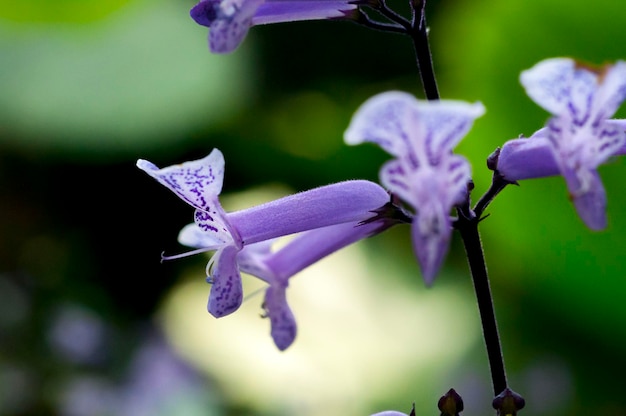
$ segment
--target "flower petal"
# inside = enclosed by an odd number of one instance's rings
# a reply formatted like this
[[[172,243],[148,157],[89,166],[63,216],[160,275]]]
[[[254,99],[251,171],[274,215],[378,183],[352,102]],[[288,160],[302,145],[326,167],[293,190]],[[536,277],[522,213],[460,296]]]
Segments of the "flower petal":
[[[186,246],[196,248],[204,248],[208,250],[216,250],[224,246],[226,242],[224,236],[214,233],[208,233],[203,231],[196,223],[186,225],[179,233],[178,238],[179,243]]]
[[[245,246],[238,254],[237,259],[238,266],[240,271],[257,277],[266,282],[271,284],[276,280],[275,276],[269,269],[265,262],[272,254],[272,247],[275,241],[273,239],[260,242]]]
[[[419,206],[419,214],[414,218],[411,229],[413,248],[421,269],[423,277],[427,285],[431,285],[439,270],[448,251],[452,232],[451,221],[449,215],[450,207],[443,207],[435,201],[426,201]]]
[[[596,99],[595,106],[599,111],[598,118],[607,119],[613,116],[626,97],[626,62],[622,61],[618,61],[613,65],[608,65],[603,68],[603,72],[599,74],[600,80],[600,87],[596,94]]]
[[[538,104],[552,114],[562,116],[567,115],[575,125],[580,126],[586,123],[596,123],[613,115],[621,103],[626,97],[626,63],[620,61],[615,64],[597,68],[582,64],[568,58],[555,58],[542,61],[530,69],[522,72],[519,80],[525,88],[528,95]]]
[[[367,100],[355,113],[347,130],[344,135],[345,142],[350,145],[360,144],[366,141],[376,143],[391,155],[400,157],[406,152],[412,127],[414,126],[415,108],[418,104],[416,99],[410,94],[397,91],[392,91],[379,94]]]
[[[309,190],[251,208],[227,214],[228,222],[238,231],[242,242],[248,244],[331,225],[349,222],[361,222],[373,216],[372,211],[382,207],[389,201],[389,195],[383,188],[372,182],[360,180],[342,182]]]
[[[314,20],[318,20],[332,18],[340,18],[345,16],[345,12],[356,9],[357,5],[353,4],[348,1],[336,0],[268,0],[259,7],[252,21],[254,25],[295,21]]]
[[[545,60],[540,62],[530,69],[522,72],[520,76],[520,82],[525,88],[527,93],[536,103],[549,112],[553,114],[560,114],[566,111],[569,100],[574,74],[575,62],[567,58],[555,58]],[[578,81],[582,88],[587,83],[591,82],[590,77],[584,76]]]
[[[460,101],[444,100],[419,102],[420,130],[414,132],[412,138],[414,148],[424,147],[430,164],[435,165],[443,158],[447,156],[460,141],[469,131],[475,119],[483,115],[485,111],[484,106],[479,102],[472,104]]]
[[[385,163],[381,168],[379,173],[380,181],[391,193],[396,195],[404,201],[415,207],[418,202],[415,198],[412,187],[413,187],[413,183],[407,169],[405,169],[403,161],[395,159]]]
[[[220,0],[202,0],[190,10],[190,15],[195,22],[203,26],[210,27],[216,19],[218,15]]]
[[[224,159],[222,154],[218,149],[214,149],[209,155],[202,159],[183,163],[160,169],[150,162],[142,159],[137,161],[137,166],[168,188],[186,202],[196,208],[202,210],[210,209],[213,203],[221,191],[222,187],[224,171]]]
[[[241,279],[236,261],[236,257],[239,250],[233,246],[226,246],[213,255],[218,258],[214,259],[214,266],[212,271],[211,278],[213,283],[211,289],[207,309],[213,316],[217,318],[225,316],[237,310],[241,304],[243,299],[243,291]]]
[[[564,177],[567,183],[570,194],[577,212],[587,227],[593,230],[601,230],[605,228],[607,224],[606,213],[606,206],[607,204],[606,193],[598,173],[594,170],[581,172],[581,171],[572,172],[568,171],[564,171]],[[582,177],[585,184],[581,186],[581,177]]]
[[[263,0],[223,0],[220,5],[221,12],[211,26],[209,33],[209,46],[211,51],[215,53],[229,53],[235,50],[241,43],[246,36],[252,24],[252,19]]]
[[[523,138],[510,140],[504,144],[500,151],[496,168],[501,175],[508,181],[513,182],[519,180],[557,175],[561,172],[555,159],[553,147],[549,139],[544,136],[534,135],[530,138]]]
[[[485,110],[481,103],[471,104],[459,101],[446,100],[422,102],[407,93],[393,91],[374,96],[364,103],[355,114],[350,125],[345,134],[345,141],[349,144],[357,144],[367,141],[376,143],[393,156],[408,159],[414,167],[428,163],[434,165],[457,144],[469,130],[475,118],[481,116]]]
[[[207,210],[196,210],[194,216],[195,222],[200,230],[209,235],[209,237],[205,237],[210,241],[222,242],[222,244],[230,243],[234,242],[236,247],[241,248],[243,244],[236,230],[230,225],[225,213],[216,198],[212,204],[207,204]]]
[[[344,223],[312,230],[300,234],[265,260],[266,267],[270,269],[275,277],[275,281],[286,285],[289,278],[316,262],[348,245],[382,231],[392,226],[392,222],[382,220],[363,223]]]
[[[613,125],[619,128],[621,131],[626,132],[626,119],[613,119],[611,120],[607,120],[606,123],[610,125]],[[616,150],[614,155],[626,155],[626,140],[618,150]]]
[[[282,351],[289,347],[293,342],[297,333],[297,325],[293,314],[286,300],[286,287],[281,285],[271,285],[266,291],[264,305],[271,323],[271,335],[277,347]]]

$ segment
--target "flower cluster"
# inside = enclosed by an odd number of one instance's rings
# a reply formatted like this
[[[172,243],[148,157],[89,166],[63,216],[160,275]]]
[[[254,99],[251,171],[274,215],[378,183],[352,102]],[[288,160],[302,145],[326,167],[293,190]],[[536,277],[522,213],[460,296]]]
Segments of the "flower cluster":
[[[380,180],[385,188],[368,181],[347,181],[318,188],[237,212],[225,213],[219,202],[224,173],[224,156],[216,149],[203,159],[159,169],[148,161],[139,160],[137,165],[196,209],[193,223],[185,227],[179,235],[179,243],[198,249],[184,255],[206,251],[216,251],[207,265],[208,280],[212,285],[207,310],[217,318],[239,309],[243,296],[240,271],[252,274],[268,283],[264,305],[271,322],[273,340],[280,349],[286,349],[295,339],[296,323],[286,300],[286,288],[291,277],[327,255],[361,239],[380,232],[399,222],[411,222],[413,247],[426,283],[431,285],[447,253],[453,229],[452,209],[467,201],[471,174],[469,161],[451,151],[469,130],[475,119],[485,113],[482,104],[447,100],[421,101],[406,93],[386,92],[369,99],[355,114],[345,134],[347,144],[375,143],[394,157],[380,169]],[[494,168],[507,182],[559,174],[563,175],[579,215],[591,229],[602,229],[605,225],[605,193],[596,171],[597,166],[612,156],[624,153],[626,146],[625,121],[609,119],[626,95],[626,62],[596,70],[563,58],[544,61],[521,75],[522,83],[534,100],[553,114],[547,125],[528,138],[509,140],[495,155]],[[281,250],[273,251],[271,242],[276,238],[297,233],[301,234]],[[389,193],[406,204],[411,212],[390,203]]]
[[[472,209],[469,205],[472,186],[470,162],[452,151],[486,109],[481,104],[439,99],[433,75],[428,101],[422,101],[407,93],[394,91],[380,94],[369,99],[358,109],[345,133],[345,143],[353,145],[369,142],[379,146],[393,157],[379,171],[381,185],[363,180],[345,181],[294,194],[271,202],[235,212],[225,212],[219,201],[223,183],[225,162],[221,152],[215,148],[206,158],[160,169],[148,161],[139,160],[136,165],[195,208],[194,221],[179,233],[179,242],[196,250],[164,259],[171,259],[208,251],[214,252],[206,268],[207,281],[212,284],[207,309],[216,319],[234,313],[244,298],[240,273],[247,273],[267,283],[263,307],[271,325],[271,337],[281,351],[292,345],[297,333],[296,319],[287,301],[287,288],[292,277],[324,257],[362,239],[375,235],[399,223],[410,224],[413,250],[426,284],[431,285],[442,267],[455,228],[460,230],[467,248],[465,231],[470,223],[476,231],[475,249],[481,254],[477,225],[486,206],[507,185],[526,179],[562,174],[578,215],[591,230],[606,228],[606,196],[597,168],[614,156],[626,153],[626,120],[611,119],[626,96],[626,61],[597,68],[566,58],[547,59],[522,73],[520,80],[530,98],[552,115],[547,123],[528,138],[511,139],[489,157],[488,166],[495,171],[493,185]],[[209,27],[209,47],[215,53],[230,53],[239,46],[253,25],[303,20],[352,19],[378,29],[409,34],[417,42],[416,34],[426,35],[425,21],[416,19],[411,23],[388,9],[384,1],[366,0],[202,0],[191,9],[190,15],[198,24]],[[494,408],[513,414],[524,406],[524,400],[507,387],[503,363],[500,376],[492,372],[494,390],[505,391],[494,400]],[[457,415],[463,408],[462,398],[452,389],[438,401],[442,415]],[[361,13],[360,7],[372,7],[392,21],[391,25],[374,22]],[[280,249],[275,248],[275,240],[288,235],[296,236]],[[394,410],[376,414],[383,416],[406,415]],[[488,285],[483,255],[477,255],[483,267],[487,293]],[[490,304],[484,309],[479,298],[481,312],[494,313]],[[499,356],[497,341],[496,352],[490,351],[490,358]],[[411,7],[423,7],[424,2],[412,2]],[[419,63],[421,45],[415,44]]]

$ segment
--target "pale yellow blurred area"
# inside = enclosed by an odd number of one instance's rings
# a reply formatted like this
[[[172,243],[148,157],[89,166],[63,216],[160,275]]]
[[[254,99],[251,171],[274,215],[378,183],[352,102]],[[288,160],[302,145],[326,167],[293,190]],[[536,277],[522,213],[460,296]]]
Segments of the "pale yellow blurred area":
[[[411,397],[404,397],[403,391],[424,394],[442,382],[441,377],[458,363],[480,334],[473,300],[449,287],[424,289],[421,281],[411,286],[395,276],[399,269],[385,259],[385,252],[376,257],[368,256],[362,245],[358,243],[320,261],[294,277],[288,290],[288,299],[298,323],[298,335],[293,345],[282,353],[276,348],[270,336],[269,320],[261,318],[264,283],[250,276],[243,276],[245,294],[250,295],[236,313],[218,320],[207,313],[206,306],[210,286],[203,281],[203,270],[192,269],[171,292],[161,308],[160,317],[169,340],[184,358],[217,380],[228,400],[253,408],[260,414],[279,415],[363,415],[374,413],[371,403],[397,397],[410,405]],[[267,193],[256,191],[241,196],[245,200],[267,200]]]

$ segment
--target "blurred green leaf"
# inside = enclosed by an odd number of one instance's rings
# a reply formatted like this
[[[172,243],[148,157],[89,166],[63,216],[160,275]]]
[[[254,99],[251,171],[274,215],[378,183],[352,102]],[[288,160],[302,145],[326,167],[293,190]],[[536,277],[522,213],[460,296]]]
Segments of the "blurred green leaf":
[[[247,57],[244,49],[228,57],[209,54],[206,38],[207,29],[197,25],[189,18],[187,7],[163,0],[148,2],[135,2],[116,15],[100,22],[85,26],[67,25],[3,24],[0,28],[0,89],[0,123],[4,129],[0,140],[23,146],[85,151],[91,152],[131,150],[160,146],[178,140],[187,132],[217,122],[235,111],[245,103],[248,90]]]
[[[96,20],[104,17],[117,10],[131,1],[129,0],[24,0],[19,2],[7,0],[0,0],[0,18],[14,21],[25,22],[86,22]]]

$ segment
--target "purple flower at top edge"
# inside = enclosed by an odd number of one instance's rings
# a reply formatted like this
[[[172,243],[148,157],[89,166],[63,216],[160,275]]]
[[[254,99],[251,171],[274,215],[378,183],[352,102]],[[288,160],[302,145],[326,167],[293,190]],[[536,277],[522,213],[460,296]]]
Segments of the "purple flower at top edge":
[[[495,168],[507,181],[514,182],[518,180],[562,174],[579,216],[591,230],[600,230],[606,227],[606,193],[597,172],[597,167],[613,156],[624,154],[626,149],[626,123],[622,120],[609,120],[626,97],[626,62],[619,61],[615,64],[596,68],[588,66],[567,58],[555,58],[542,61],[530,69],[522,72],[520,79],[528,94],[536,103],[552,114],[546,126],[535,133],[529,138],[514,139],[505,143],[499,152]]]
[[[190,15],[198,24],[209,27],[209,46],[211,51],[215,53],[228,53],[234,51],[242,42],[251,26],[255,25],[296,21],[349,18],[357,8],[358,0],[202,0],[190,10]]]
[[[222,187],[224,171],[224,159],[220,150],[214,149],[208,156],[202,159],[160,169],[147,160],[138,160],[137,166],[175,193],[179,197],[195,208],[194,223],[183,228],[179,236],[180,243],[198,249],[182,255],[166,257],[170,259],[200,252],[216,251],[207,267],[207,276],[212,284],[208,305],[209,312],[216,317],[228,315],[238,309],[242,301],[243,293],[237,258],[238,253],[247,245],[287,235],[343,223],[358,223],[372,218],[379,209],[388,203],[389,197],[386,191],[375,183],[359,180],[342,182],[317,188],[285,197],[271,202],[236,212],[225,213],[218,199]]]
[[[386,92],[369,99],[355,114],[345,136],[347,144],[357,144],[367,141],[377,144],[396,158],[384,164],[380,171],[381,184],[413,208],[415,214],[412,225],[412,237],[414,250],[427,285],[432,283],[447,253],[452,232],[450,213],[451,209],[465,200],[470,176],[470,166],[464,157],[452,154],[452,150],[470,129],[475,119],[485,113],[482,103],[469,104],[464,102],[444,100],[434,101],[421,101],[409,94],[400,92]]]

